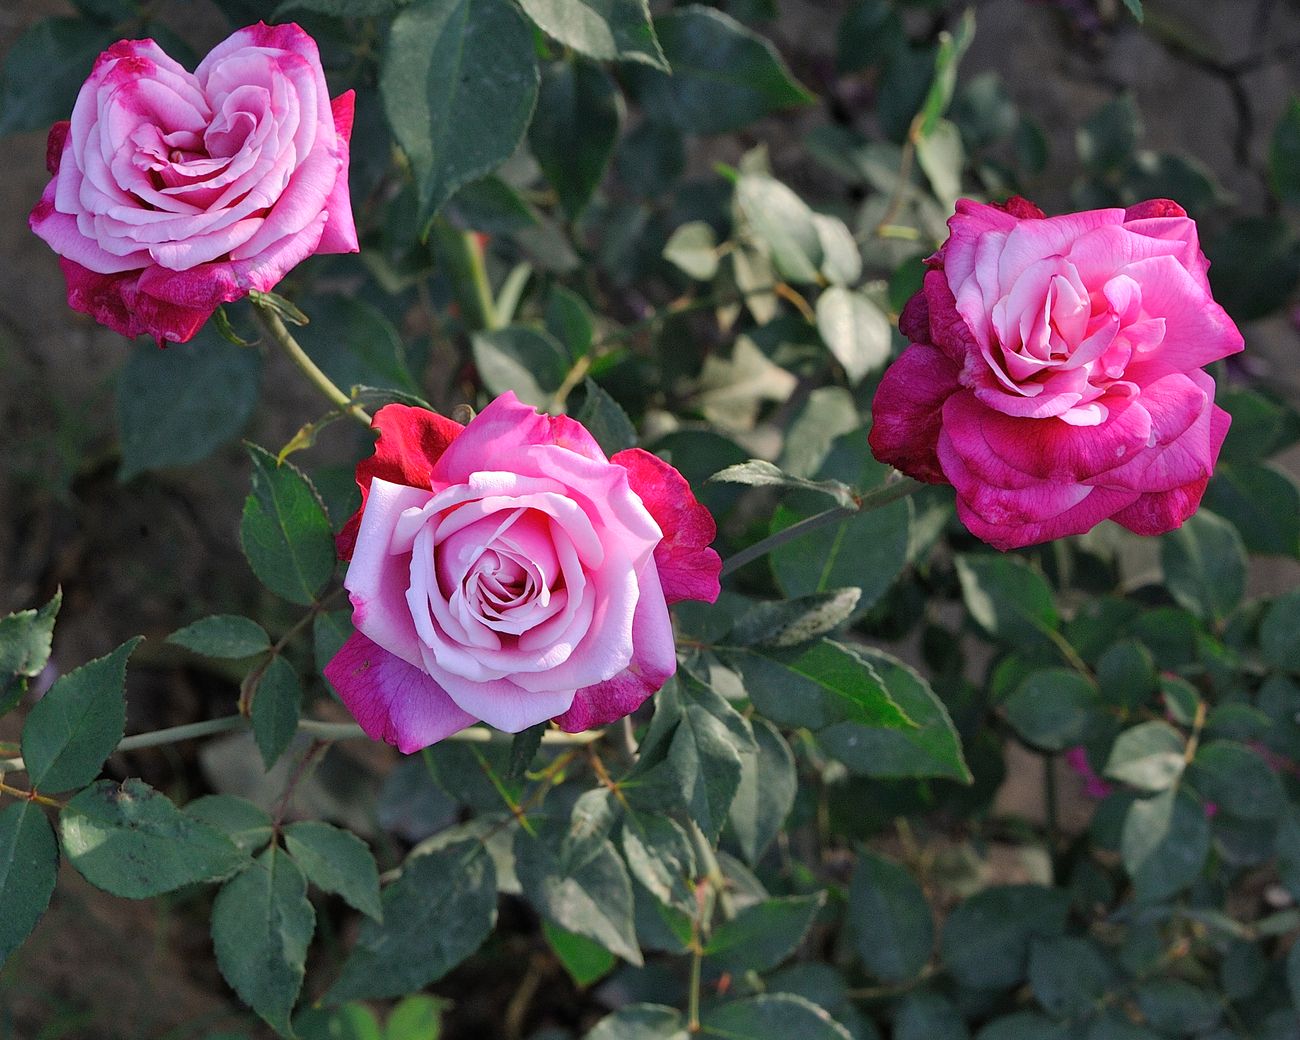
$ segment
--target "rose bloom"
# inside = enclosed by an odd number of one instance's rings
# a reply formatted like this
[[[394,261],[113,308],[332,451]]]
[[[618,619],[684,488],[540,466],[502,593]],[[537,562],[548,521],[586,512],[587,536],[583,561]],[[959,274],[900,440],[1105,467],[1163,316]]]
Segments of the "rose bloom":
[[[354,94],[349,91],[330,101],[315,42],[299,26],[258,24],[238,31],[211,51],[192,74],[168,57],[153,40],[121,41],[102,54],[79,94],[70,120],[55,124],[48,137],[47,164],[53,177],[29,218],[32,229],[60,255],[71,306],[128,337],[147,332],[160,341],[188,341],[219,304],[274,287],[288,270],[313,253],[355,252],[358,248],[347,185]]]
[[[1142,535],[1175,529],[1197,509],[1230,423],[1229,415],[1214,404],[1215,383],[1201,367],[1243,349],[1242,336],[1212,296],[1195,224],[1177,204],[1165,200],[1050,217],[1020,197],[999,206],[959,200],[946,244],[929,259],[922,290],[907,303],[898,323],[911,344],[886,372],[874,398],[870,445],[877,458],[922,481],[954,485],[959,518],[974,535],[1003,550],[1087,531],[1107,517]]]
[[[340,556],[351,561],[346,578],[356,631],[323,671],[367,734],[411,753],[480,720],[514,733],[549,719],[568,732],[604,725],[632,712],[674,674],[677,654],[667,605],[681,599],[717,600],[720,559],[709,546],[716,533],[714,522],[676,469],[640,448],[606,456],[585,428],[571,418],[542,416],[507,392],[464,427],[427,410],[392,404],[373,418],[379,434],[375,452],[356,469],[364,504],[339,537]]]

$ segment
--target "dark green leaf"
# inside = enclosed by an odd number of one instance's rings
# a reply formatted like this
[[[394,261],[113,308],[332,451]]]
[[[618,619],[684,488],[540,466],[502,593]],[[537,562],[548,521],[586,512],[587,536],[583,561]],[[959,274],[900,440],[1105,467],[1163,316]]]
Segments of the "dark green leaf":
[[[625,188],[639,196],[657,197],[668,190],[681,175],[685,166],[685,151],[682,133],[675,128],[645,119],[626,135],[620,143],[615,161],[620,180]]]
[[[194,819],[228,836],[240,851],[250,854],[258,853],[273,837],[273,821],[266,811],[245,799],[230,795],[213,794],[201,797],[187,804],[183,811]]]
[[[60,827],[63,849],[69,860],[90,883],[115,895],[138,899],[155,896],[191,884],[221,880],[248,865],[248,856],[216,830],[181,812],[170,800],[139,779],[127,779],[122,785],[103,779],[77,794],[60,813]]]
[[[1105,768],[1105,775],[1133,786],[1143,791],[1155,792],[1166,790],[1177,783],[1185,768],[1184,755],[1186,742],[1180,733],[1167,723],[1159,719],[1143,723],[1124,731],[1115,742]]]
[[[318,1007],[306,1007],[293,1017],[293,1028],[299,1040],[386,1040],[385,1035],[374,1012],[360,1004],[350,1004],[335,1010]]]
[[[604,1018],[587,1034],[584,1040],[690,1040],[682,1013],[673,1008],[660,1005],[638,1004],[626,1007]]]
[[[1300,279],[1300,243],[1287,222],[1266,216],[1243,216],[1236,219],[1206,243],[1206,251],[1211,261],[1210,280],[1215,297],[1236,321],[1250,321],[1265,317],[1283,307]]]
[[[1274,130],[1269,157],[1269,165],[1272,187],[1275,195],[1286,204],[1300,207],[1300,98],[1294,95]]]
[[[240,529],[243,550],[256,576],[270,590],[292,602],[306,605],[312,603],[334,573],[336,550],[328,518],[314,488],[304,474],[289,462],[277,463],[273,455],[250,443],[248,450],[252,460],[251,491],[245,502]]]
[[[1231,523],[1238,530],[1247,551],[1295,557],[1300,554],[1300,490],[1291,476],[1279,470],[1263,465],[1219,464],[1203,499],[1205,506]]]
[[[797,1037],[801,1040],[851,1040],[850,1034],[823,1009],[803,998],[790,994],[774,994],[750,997],[720,1006],[706,1013],[702,1019],[702,1035],[737,1040],[769,1040]]]
[[[1162,562],[1169,591],[1181,605],[1203,619],[1216,621],[1226,617],[1236,606],[1244,593],[1246,558],[1240,537],[1233,525],[1203,508],[1178,529],[1162,537]]]
[[[1059,615],[1053,601],[1051,588],[1042,576],[1016,556],[966,555],[957,557],[956,566],[965,604],[973,620],[991,636],[1011,645],[1022,645],[1044,629],[1056,629],[1059,624]]]
[[[419,392],[419,387],[407,367],[404,348],[398,332],[390,320],[374,306],[362,300],[334,293],[310,296],[303,301],[303,307],[311,315],[311,322],[296,335],[299,341],[310,356],[333,382],[346,393],[359,386]]]
[[[352,633],[351,613],[349,609],[334,611],[325,611],[318,614],[313,622],[313,654],[317,669],[322,670],[337,653]]]
[[[473,357],[484,385],[492,393],[498,395],[512,389],[522,402],[543,410],[549,405],[553,394],[564,381],[569,369],[566,351],[548,332],[524,326],[510,326],[489,332],[476,333],[472,340]]]
[[[167,638],[167,642],[176,644],[197,653],[216,658],[239,659],[252,656],[270,648],[270,640],[265,631],[259,624],[245,617],[234,615],[213,615],[201,619],[173,633]]]
[[[846,920],[857,951],[868,972],[888,983],[905,982],[915,977],[929,960],[934,946],[934,930],[930,908],[919,885],[902,866],[864,849],[859,858],[850,889]]]
[[[1152,797],[1135,801],[1130,808],[1124,822],[1121,844],[1121,853],[1125,867],[1134,882],[1137,898],[1144,902],[1154,902],[1167,898],[1193,882],[1198,877],[1208,855],[1210,843],[1210,827],[1201,804],[1184,792],[1172,788]]]
[[[44,913],[55,887],[59,858],[58,848],[52,831],[40,808],[34,802],[18,801],[0,810],[0,966],[24,942]]]
[[[801,597],[789,600],[763,602],[750,609],[737,622],[727,641],[736,645],[766,650],[792,649],[830,634],[848,620],[860,597],[860,589],[848,588],[813,596]]]
[[[1242,744],[1226,740],[1216,740],[1201,745],[1192,761],[1189,779],[1200,795],[1227,813],[1246,819],[1274,819],[1286,808],[1286,796],[1280,779],[1259,754]]]
[[[536,100],[538,77],[531,30],[520,12],[506,0],[457,0],[447,3],[424,0],[406,7],[392,22],[380,73],[380,88],[389,122],[413,169],[419,193],[421,225],[425,225],[460,186],[485,176],[510,157],[525,131]]]
[[[975,1040],[1073,1040],[1072,1027],[1070,1023],[1056,1022],[1036,1012],[1021,1011],[991,1021],[976,1034]]]
[[[1300,672],[1300,591],[1293,591],[1277,598],[1268,608],[1261,623],[1259,633],[1260,648],[1265,660],[1275,667],[1292,672]]]
[[[336,17],[364,17],[388,14],[404,5],[409,0],[283,0],[274,12],[274,20],[282,20],[286,14],[299,10],[307,10]]]
[[[446,204],[447,217],[457,226],[491,235],[511,235],[538,227],[539,223],[538,215],[515,189],[496,176],[489,176],[463,185]]]
[[[922,138],[928,138],[935,133],[943,114],[947,111],[955,89],[957,72],[962,58],[973,40],[975,29],[974,8],[967,8],[955,32],[941,32],[935,58],[934,76],[918,115],[920,120],[919,129]]]
[[[922,990],[908,994],[900,1004],[894,1023],[894,1040],[970,1040],[970,1033],[960,1013],[950,1000],[936,992]]]
[[[793,807],[798,788],[798,780],[793,753],[781,733],[765,719],[757,717],[750,720],[758,750],[755,756],[742,756],[741,779],[730,809],[729,824],[746,861],[752,865],[757,863],[782,828]]]
[[[560,285],[554,285],[547,297],[544,319],[547,331],[566,348],[570,357],[576,359],[589,354],[593,343],[595,319],[586,301],[576,293]]]
[[[1119,169],[1128,163],[1141,132],[1139,118],[1132,94],[1125,93],[1108,102],[1095,112],[1076,133],[1076,144],[1080,159],[1088,169],[1096,174]]]
[[[56,121],[70,118],[76,98],[98,55],[119,38],[114,26],[94,24],[84,19],[59,17],[37,21],[12,43],[0,74],[0,135],[30,130],[46,130]]]
[[[1159,686],[1159,678],[1152,654],[1144,645],[1130,638],[1115,643],[1099,659],[1096,666],[1097,678],[1102,698],[1109,703],[1130,710],[1140,709],[1154,696]]]
[[[840,73],[848,73],[882,65],[906,41],[899,17],[888,0],[859,0],[841,19],[837,32],[837,68]]]
[[[1077,672],[1062,668],[1051,668],[1033,672],[1023,680],[1004,704],[1008,719],[1021,737],[1035,746],[1052,751],[1059,751],[1080,743],[1087,732],[1093,713],[1101,707],[1096,686]]]
[[[707,963],[714,971],[740,973],[747,971],[767,972],[792,955],[803,942],[825,900],[825,893],[819,893],[813,896],[793,896],[769,900],[744,908],[732,919],[725,921],[716,928],[705,947]]]
[[[492,861],[478,841],[466,841],[408,859],[399,878],[385,889],[382,896],[383,924],[367,920],[338,980],[327,995],[327,1002],[334,1004],[357,998],[379,998],[406,994],[437,980],[476,951],[491,931],[496,918],[497,886]]]
[[[624,115],[624,105],[617,87],[605,70],[593,62],[577,59],[571,62],[553,62],[542,73],[536,110],[528,131],[529,146],[570,219],[577,219],[599,184],[609,163]]]
[[[280,1034],[292,1035],[290,1016],[303,982],[307,950],[315,929],[315,914],[306,894],[306,878],[290,858],[273,846],[219,892],[213,905],[211,932],[218,965],[226,981],[251,1008]]]
[[[251,720],[255,739],[264,764],[269,771],[289,745],[296,733],[300,716],[302,694],[301,685],[296,671],[283,656],[277,655],[270,659],[252,691]]]
[[[595,941],[617,955],[637,965],[643,963],[634,930],[632,890],[627,870],[611,842],[604,838],[569,842],[570,828],[562,821],[542,821],[535,836],[519,828],[514,841],[516,871],[526,897],[547,919]]]
[[[23,610],[0,618],[0,690],[5,679],[12,676],[35,677],[45,668],[50,656],[54,626],[62,601],[61,589],[40,609]]]
[[[574,418],[590,432],[607,456],[635,446],[637,438],[635,428],[621,406],[610,395],[591,379],[587,377],[584,381],[584,401]]]
[[[522,0],[523,9],[541,29],[565,45],[591,58],[602,60],[620,60],[640,62],[667,71],[668,65],[650,22],[650,12],[647,0]]]
[[[694,849],[690,838],[679,824],[666,816],[634,813],[628,816],[622,830],[622,846],[631,875],[661,902],[689,914],[696,910],[694,884],[697,870]]]
[[[627,70],[639,101],[652,118],[691,133],[712,134],[737,129],[777,109],[811,102],[812,96],[794,80],[772,44],[722,12],[692,4],[656,19],[654,25],[673,75],[640,66]]]
[[[545,919],[542,923],[545,938],[567,972],[578,986],[585,987],[607,975],[617,963],[617,957],[603,946],[586,937],[569,931]]]
[[[882,367],[889,358],[892,346],[891,326],[888,318],[880,308],[863,294],[834,284],[822,293],[815,305],[818,331],[832,354],[843,367],[851,383],[856,385],[872,371]]]
[[[378,869],[369,847],[355,835],[324,822],[312,820],[293,823],[284,830],[284,838],[289,853],[311,883],[328,892],[336,893],[356,909],[377,920],[382,920]]]
[[[51,792],[83,787],[97,776],[104,762],[122,738],[125,724],[125,673],[127,660],[142,636],[127,641],[110,654],[94,660],[59,678],[29,713],[22,730],[22,752],[32,787]]]
[[[1032,940],[1028,965],[1028,977],[1035,996],[1046,1011],[1055,1018],[1075,1018],[1083,1015],[1097,1004],[1116,980],[1116,973],[1098,947],[1088,939],[1059,936]]]
[[[1147,981],[1138,986],[1135,994],[1138,1005],[1150,1026],[1164,1035],[1188,1036],[1193,1034],[1202,1035],[1217,1024],[1223,1012],[1219,996],[1205,987],[1195,985],[1185,980],[1172,978],[1160,978]]]
[[[164,351],[152,342],[137,344],[118,376],[116,411],[122,458],[120,477],[124,482],[147,470],[187,465],[200,461],[238,434],[250,417],[258,395],[260,356],[257,351],[231,344],[206,328],[187,343],[169,345]]]
[[[1035,937],[1048,938],[1063,935],[1069,906],[1068,891],[1028,885],[987,888],[967,900],[950,915],[943,929],[942,949],[945,962],[958,982],[977,989],[1005,989],[1018,983],[1026,977],[1030,941]]]

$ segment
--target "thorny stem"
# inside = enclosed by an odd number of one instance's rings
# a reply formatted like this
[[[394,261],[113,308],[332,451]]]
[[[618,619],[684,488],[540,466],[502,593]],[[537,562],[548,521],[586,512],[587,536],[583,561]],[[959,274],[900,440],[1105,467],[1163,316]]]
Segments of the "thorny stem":
[[[839,522],[857,514],[878,509],[911,495],[926,485],[909,477],[900,477],[860,497],[854,505],[837,506],[802,520],[755,543],[728,558],[722,565],[721,574],[725,575],[769,553],[781,545],[826,526]]]
[[[63,809],[64,804],[55,799],[40,794],[36,792],[13,787],[0,781],[0,793],[9,795],[13,797],[53,808]]]
[[[253,312],[259,324],[266,333],[289,357],[323,395],[342,412],[368,428],[371,424],[371,416],[330,380],[306,353],[290,332],[274,309],[263,303],[254,301]]]

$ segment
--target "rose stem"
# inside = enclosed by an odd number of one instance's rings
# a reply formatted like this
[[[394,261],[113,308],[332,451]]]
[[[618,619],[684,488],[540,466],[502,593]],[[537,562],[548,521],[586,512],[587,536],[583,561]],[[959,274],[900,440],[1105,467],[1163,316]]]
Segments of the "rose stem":
[[[857,514],[876,510],[915,493],[926,485],[909,477],[899,477],[861,496],[855,505],[837,506],[802,520],[751,545],[728,558],[722,565],[721,574],[725,575],[769,553],[779,546],[825,526],[839,522]]]
[[[116,747],[115,751],[128,751],[164,745],[221,733],[252,728],[249,721],[241,715],[232,715],[130,736],[123,739]],[[311,719],[299,721],[298,730],[320,741],[331,741],[368,738],[360,726],[353,723],[336,723]],[[477,743],[503,743],[513,739],[513,735],[477,727],[471,727],[444,738],[450,741]],[[603,729],[573,734],[555,730],[543,733],[542,743],[556,745],[584,745],[595,742],[604,736]],[[0,774],[24,771],[25,765],[22,758],[0,759]]]
[[[273,308],[261,302],[253,300],[254,314],[262,328],[289,357],[326,398],[340,410],[368,428],[372,425],[370,415],[334,384],[306,353],[290,332]]]

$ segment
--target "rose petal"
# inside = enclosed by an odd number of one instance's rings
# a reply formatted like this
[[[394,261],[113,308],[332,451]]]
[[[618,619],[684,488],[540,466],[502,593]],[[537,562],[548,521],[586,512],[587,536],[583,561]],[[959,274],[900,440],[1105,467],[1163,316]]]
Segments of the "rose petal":
[[[872,402],[872,424],[869,436],[871,451],[876,458],[919,480],[931,483],[948,483],[936,453],[944,401],[958,389],[956,365],[942,352],[926,344],[913,344],[886,370]]]

